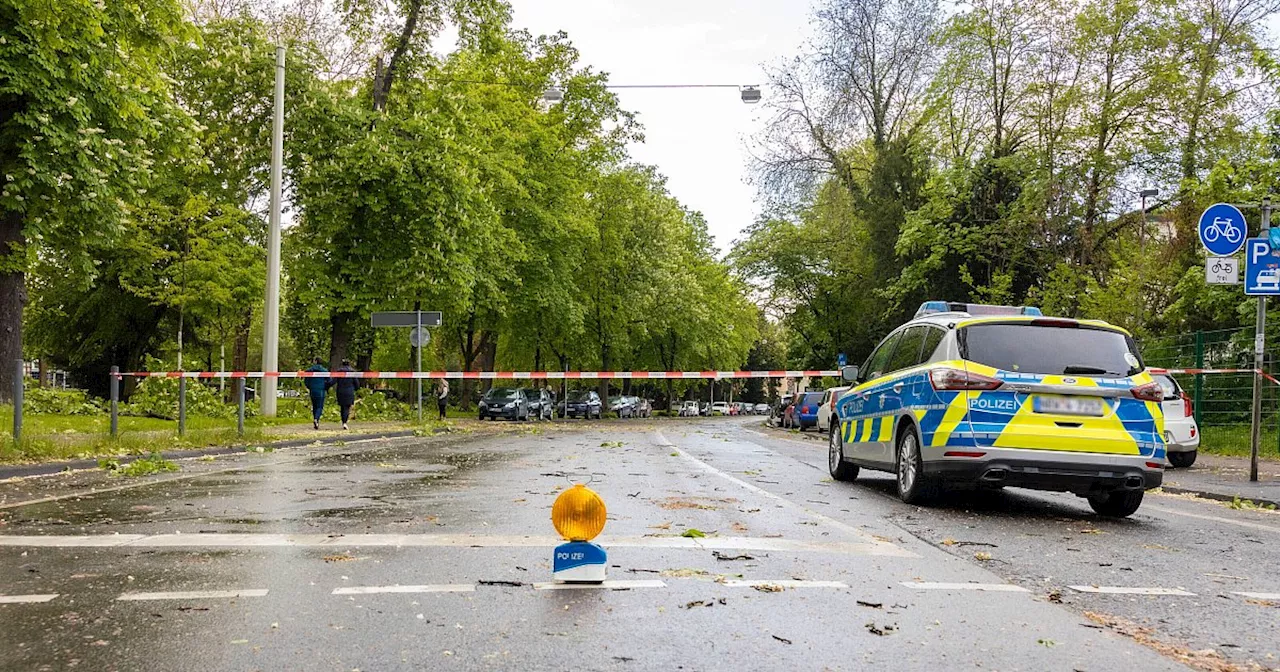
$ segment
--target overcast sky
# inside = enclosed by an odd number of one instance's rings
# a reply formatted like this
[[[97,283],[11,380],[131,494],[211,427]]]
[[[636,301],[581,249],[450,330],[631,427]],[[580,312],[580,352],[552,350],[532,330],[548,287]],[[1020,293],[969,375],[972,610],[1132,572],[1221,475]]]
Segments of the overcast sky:
[[[807,33],[810,2],[799,0],[513,0],[514,24],[538,35],[564,29],[581,53],[582,62],[608,73],[612,84],[764,84],[764,66],[795,55]],[[635,160],[656,166],[669,180],[668,189],[687,207],[703,212],[718,247],[724,252],[757,214],[754,189],[746,183],[748,155],[744,141],[762,125],[762,107],[744,104],[733,89],[618,90],[621,106],[635,113],[644,128],[645,141],[630,148]]]

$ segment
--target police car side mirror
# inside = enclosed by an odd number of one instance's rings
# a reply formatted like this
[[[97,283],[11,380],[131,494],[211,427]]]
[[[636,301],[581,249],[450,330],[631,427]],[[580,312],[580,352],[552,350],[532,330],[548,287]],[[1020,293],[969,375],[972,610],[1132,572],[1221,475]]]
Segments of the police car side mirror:
[[[841,367],[841,373],[843,380],[851,382],[857,380],[859,372],[859,367],[855,365]]]

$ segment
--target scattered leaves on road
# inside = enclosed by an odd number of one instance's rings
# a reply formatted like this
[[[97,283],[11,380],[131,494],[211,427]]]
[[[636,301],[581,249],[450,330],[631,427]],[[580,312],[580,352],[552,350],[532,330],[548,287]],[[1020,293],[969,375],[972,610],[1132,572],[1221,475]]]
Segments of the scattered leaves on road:
[[[759,592],[772,593],[777,593],[782,592],[785,590],[782,586],[775,584],[764,584],[756,584],[751,587]]]
[[[886,624],[882,626],[878,626],[874,621],[870,621],[865,624],[866,629],[872,634],[879,636],[885,636],[897,630],[897,625],[892,625]]]
[[[1056,642],[1054,640],[1046,639],[1038,639],[1037,644],[1050,648],[1056,646]]]
[[[992,555],[989,553],[980,551],[973,554],[976,560],[984,562],[992,560]]]
[[[672,569],[662,570],[660,573],[661,576],[673,578],[703,578],[709,576],[708,571],[703,569],[689,568],[681,568],[679,569]]]
[[[1246,603],[1257,606],[1270,607],[1280,607],[1280,602],[1262,599],[1249,598],[1246,599]]]
[[[877,609],[883,608],[883,602],[872,602],[861,600],[856,600],[856,604],[860,606]]]
[[[1062,603],[1062,591],[1055,589],[1048,594],[1047,598],[1049,602],[1054,603]]]
[[[732,498],[716,498],[694,497],[685,498],[679,497],[668,497],[658,501],[659,507],[666,510],[718,510],[719,506],[725,504],[735,504],[739,500]]]
[[[1084,616],[1099,626],[1128,637],[1166,656],[1174,659],[1194,669],[1204,672],[1241,672],[1245,669],[1228,662],[1216,650],[1208,649],[1195,651],[1156,639],[1153,630],[1123,619],[1095,612],[1085,611]]]
[[[600,444],[600,447],[605,448],[619,448],[624,446],[624,442],[620,441],[605,441]]]
[[[735,522],[731,524],[731,529],[735,532],[748,532],[748,527],[740,522]]]
[[[774,639],[788,645],[790,645],[794,643],[790,640],[776,635],[772,635],[773,639]]]
[[[342,553],[340,554],[325,556],[322,559],[327,563],[345,562],[357,560],[357,558],[348,554]]]
[[[1079,534],[1104,534],[1105,532],[1099,529],[1095,528],[1087,528],[1079,530]]]
[[[707,536],[707,534],[696,528],[689,528],[684,531],[681,535],[682,537],[691,538],[703,538]]]
[[[730,556],[719,551],[713,551],[713,556],[718,560],[724,561],[755,560],[754,556],[746,554],[742,554]]]
[[[672,521],[668,521],[655,525],[649,526],[649,529],[670,530],[672,523]]]

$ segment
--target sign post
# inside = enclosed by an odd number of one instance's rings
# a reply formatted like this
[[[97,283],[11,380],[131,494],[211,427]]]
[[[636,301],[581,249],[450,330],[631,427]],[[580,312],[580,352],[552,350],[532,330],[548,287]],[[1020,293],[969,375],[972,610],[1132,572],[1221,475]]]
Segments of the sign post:
[[[1258,297],[1255,323],[1253,394],[1251,421],[1251,456],[1250,481],[1258,481],[1258,459],[1261,425],[1261,398],[1262,372],[1265,361],[1266,296],[1280,295],[1280,259],[1271,243],[1270,211],[1271,207],[1269,200],[1264,200],[1262,206],[1261,237],[1248,240],[1246,251],[1245,294]],[[1204,231],[1204,215],[1202,217],[1200,230]]]
[[[421,373],[421,350],[430,340],[429,332],[423,327],[439,327],[442,323],[442,311],[424,311],[407,311],[374,312],[371,316],[371,327],[411,327],[410,341],[416,350],[415,373]],[[420,425],[423,420],[422,378],[415,378],[416,390],[417,418]]]

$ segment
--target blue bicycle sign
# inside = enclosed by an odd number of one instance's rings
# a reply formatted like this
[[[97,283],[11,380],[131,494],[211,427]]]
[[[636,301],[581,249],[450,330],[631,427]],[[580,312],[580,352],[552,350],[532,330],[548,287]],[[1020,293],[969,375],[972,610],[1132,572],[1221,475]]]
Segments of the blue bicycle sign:
[[[1219,203],[1211,206],[1204,211],[1199,220],[1199,236],[1203,245],[1213,256],[1232,256],[1243,247],[1247,230],[1244,216],[1234,205]]]

